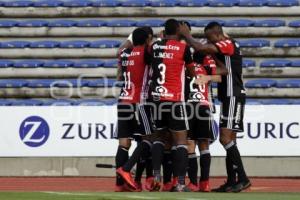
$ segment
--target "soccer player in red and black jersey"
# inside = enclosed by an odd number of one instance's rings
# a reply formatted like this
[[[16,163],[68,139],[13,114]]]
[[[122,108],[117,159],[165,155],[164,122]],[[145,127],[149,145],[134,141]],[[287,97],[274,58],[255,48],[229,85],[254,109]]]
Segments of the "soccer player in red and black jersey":
[[[164,149],[164,135],[168,129],[176,141],[177,154],[175,163],[178,176],[178,183],[174,190],[175,191],[187,191],[188,189],[185,185],[185,179],[187,164],[187,137],[188,123],[186,113],[185,100],[185,96],[184,92],[185,88],[185,67],[192,77],[194,74],[194,65],[191,54],[190,47],[180,41],[179,22],[174,19],[170,19],[165,22],[165,36],[162,40],[154,42],[150,50],[152,60],[151,64],[153,72],[150,89],[150,98],[156,106],[156,110],[152,113],[155,120],[157,139],[153,142],[152,155],[155,182],[154,183],[154,190],[159,190],[161,186],[161,174],[160,170],[163,159]]]
[[[217,132],[214,125],[213,114],[213,104],[211,90],[211,83],[206,83],[199,85],[195,83],[196,77],[192,78],[188,76],[186,78],[186,91],[187,111],[189,118],[189,125],[190,129],[188,132],[188,145],[189,161],[188,174],[190,181],[188,186],[191,191],[210,192],[209,179],[211,157],[209,149],[209,145],[216,140]],[[198,77],[207,75],[212,77],[211,79],[215,82],[221,82],[221,76],[217,75],[215,61],[210,55],[203,56],[198,53],[194,53],[194,60],[198,61],[195,70],[196,76]],[[195,151],[196,145],[198,145],[200,156],[201,177],[199,183],[197,179],[198,171],[197,157]]]
[[[130,174],[132,168],[140,158],[144,152],[150,152],[151,143],[148,140],[147,135],[149,135],[153,132],[150,118],[146,116],[146,108],[144,105],[146,94],[145,95],[147,84],[150,59],[148,52],[148,46],[151,41],[146,31],[141,28],[136,28],[132,34],[133,48],[126,48],[121,51],[119,56],[121,73],[121,79],[124,83],[119,97],[118,110],[118,118],[117,137],[119,140],[119,145],[116,156],[117,178],[116,191],[124,191],[126,186],[121,178],[121,177],[128,183],[131,188],[136,189],[135,183]],[[135,150],[130,159],[128,161],[128,151],[131,145],[131,139],[135,139],[137,135],[144,135],[143,139]]]
[[[243,132],[243,119],[246,96],[242,78],[242,57],[238,43],[228,37],[226,37],[220,24],[216,22],[210,22],[205,28],[205,35],[210,43],[204,45],[196,41],[191,35],[187,26],[181,24],[181,32],[185,37],[188,43],[197,51],[204,52],[208,54],[213,54],[225,65],[227,70],[222,73],[222,81],[218,85],[218,98],[221,103],[220,124],[220,141],[227,153],[226,158],[227,178],[227,182],[214,190],[216,192],[239,192],[248,188],[252,185],[251,184],[245,172],[240,154],[236,144],[237,132]],[[207,81],[211,78],[207,76],[202,78]],[[236,180],[236,172],[238,176]]]

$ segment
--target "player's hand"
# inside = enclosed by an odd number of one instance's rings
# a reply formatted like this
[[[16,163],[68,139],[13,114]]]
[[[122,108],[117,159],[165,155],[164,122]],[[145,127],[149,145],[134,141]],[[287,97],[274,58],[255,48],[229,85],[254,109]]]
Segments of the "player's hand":
[[[196,84],[199,85],[204,85],[211,81],[211,76],[207,75],[199,75],[195,81]]]
[[[190,35],[190,31],[188,26],[184,23],[180,23],[179,26],[180,30],[180,34],[184,36]]]

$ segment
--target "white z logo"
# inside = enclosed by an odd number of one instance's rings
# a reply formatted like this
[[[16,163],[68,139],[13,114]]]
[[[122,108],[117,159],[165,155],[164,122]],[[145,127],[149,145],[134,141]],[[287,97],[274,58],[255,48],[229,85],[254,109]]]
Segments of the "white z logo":
[[[23,140],[23,142],[29,142],[38,143],[43,141],[46,136],[44,134],[42,138],[38,139],[34,139],[32,138],[34,134],[35,134],[37,130],[40,126],[42,122],[38,122],[38,121],[36,122],[25,122],[24,127],[25,129],[28,125],[32,125],[31,129],[29,131],[25,136]]]

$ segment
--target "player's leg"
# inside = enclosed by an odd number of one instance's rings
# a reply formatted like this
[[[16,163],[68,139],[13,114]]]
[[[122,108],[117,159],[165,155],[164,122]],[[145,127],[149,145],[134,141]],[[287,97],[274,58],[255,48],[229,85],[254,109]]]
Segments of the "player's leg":
[[[175,164],[178,165],[174,168],[177,170],[178,176],[178,183],[174,191],[181,192],[191,191],[186,187],[185,182],[185,178],[187,170],[188,164],[188,159],[187,138],[188,133],[187,131],[189,128],[187,117],[186,107],[185,103],[174,103],[172,106],[172,116],[169,117],[168,122],[168,126],[176,142],[176,159]]]
[[[210,190],[209,178],[210,172],[211,160],[211,156],[209,148],[209,140],[207,139],[202,139],[198,141],[198,146],[200,154],[200,159],[201,175],[199,185],[199,191],[205,192],[209,192]]]
[[[172,167],[173,165],[171,152],[172,144],[172,140],[170,132],[168,135],[168,139],[167,137],[165,143],[165,148],[163,162],[163,186],[162,191],[170,191],[172,188],[172,174],[173,172]]]
[[[195,151],[196,147],[196,141],[189,138],[188,141],[188,177],[190,181],[189,185],[188,183],[188,188],[192,191],[198,191],[198,167],[197,156]]]

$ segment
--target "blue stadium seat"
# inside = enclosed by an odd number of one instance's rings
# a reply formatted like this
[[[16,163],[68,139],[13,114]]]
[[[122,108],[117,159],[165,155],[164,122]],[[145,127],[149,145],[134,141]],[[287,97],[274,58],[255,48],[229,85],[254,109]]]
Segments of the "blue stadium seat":
[[[209,4],[209,0],[180,0],[178,4],[179,6],[184,7],[200,7],[207,6]]]
[[[0,20],[0,27],[13,27],[18,25],[18,21],[12,20]]]
[[[30,46],[30,42],[26,41],[9,41],[5,42],[2,42],[1,44],[1,48],[26,48]]]
[[[263,99],[259,101],[264,105],[286,105],[291,104],[291,100],[289,99]]]
[[[82,20],[84,21],[79,21],[76,26],[79,27],[101,27],[106,25],[106,21],[100,20]]]
[[[246,104],[249,105],[261,105],[260,99],[251,99],[247,98],[246,100]]]
[[[119,1],[121,2],[121,6],[126,7],[145,7],[149,5],[149,1],[141,0],[127,0],[125,1]]]
[[[108,60],[104,62],[103,67],[108,68],[114,68],[118,67],[118,60]]]
[[[280,88],[300,88],[300,79],[290,79],[288,80],[283,80],[277,81],[277,87]]]
[[[70,106],[74,104],[74,101],[73,100],[65,99],[51,99],[49,100],[44,100],[43,102],[43,106]]]
[[[242,47],[252,48],[261,47],[265,47],[270,46],[270,41],[262,39],[249,39],[245,40],[241,40],[239,41],[238,42],[241,48]]]
[[[100,0],[96,1],[93,1],[92,4],[93,7],[115,7],[120,6],[121,2],[120,4],[120,1],[116,0]]]
[[[48,68],[65,68],[72,67],[74,64],[74,62],[69,60],[54,60],[46,62],[45,62],[43,66],[43,67]]]
[[[234,20],[226,21],[224,25],[224,26],[229,27],[246,27],[253,26],[254,22],[253,20],[245,19],[236,19],[238,20]]]
[[[300,47],[300,38],[297,38],[293,39],[285,39],[276,41],[274,46],[278,48],[291,47]]]
[[[250,67],[256,67],[256,62],[253,60],[243,59],[243,64],[242,62],[243,67],[247,68]]]
[[[0,68],[12,67],[14,63],[14,62],[10,60],[6,60],[0,59]]]
[[[77,25],[77,21],[71,20],[52,20],[54,21],[49,21],[49,22],[48,26],[51,27],[70,27],[75,26]]]
[[[242,7],[261,7],[267,5],[268,1],[266,0],[240,0],[239,4],[238,5]]]
[[[210,22],[217,22],[221,25],[223,26],[225,23],[225,21],[224,20],[216,19],[210,19],[206,20],[202,20],[196,21],[195,22],[194,26],[199,27],[203,27],[207,26]]]
[[[290,66],[293,67],[300,67],[300,60],[294,60],[292,61]]]
[[[245,83],[246,88],[270,88],[276,86],[276,81],[271,79],[257,79],[253,80],[250,80],[246,82],[246,85]]]
[[[232,7],[238,5],[239,1],[237,0],[212,0],[209,2],[209,6],[214,7]]]
[[[44,20],[28,20],[24,21],[20,21],[18,24],[19,27],[41,27],[48,26],[48,21]]]
[[[276,27],[285,26],[285,21],[283,20],[274,19],[270,19],[268,20],[264,20],[256,21],[254,24],[255,27]]]
[[[35,79],[33,80],[29,80],[27,86],[33,88],[43,88],[58,87],[62,88],[77,87],[86,86],[88,82],[89,81],[84,80],[74,79]]]
[[[0,106],[10,106],[12,103],[13,102],[9,99],[0,99]]]
[[[106,105],[114,105],[118,103],[118,100],[116,99],[103,99],[102,102]]]
[[[55,48],[59,46],[60,44],[60,42],[56,41],[52,41],[48,40],[50,41],[40,41],[32,42],[30,45],[31,48]]]
[[[138,27],[146,26],[155,27],[160,27],[164,25],[165,21],[160,19],[149,19],[147,20],[142,20],[137,22],[136,25]]]
[[[90,80],[88,83],[88,87],[113,87],[115,84],[116,80],[114,79],[105,79],[101,78],[103,79]]]
[[[172,7],[177,6],[179,2],[176,0],[149,0],[149,5],[153,7]]]
[[[38,1],[34,2],[33,6],[36,7],[58,7],[63,5],[63,2],[58,0],[50,0],[52,1],[46,0],[41,0],[43,1]]]
[[[112,40],[99,40],[97,41],[93,41],[91,42],[89,47],[92,48],[115,48],[120,46],[121,44],[121,42],[120,41]]]
[[[27,86],[28,82],[27,80],[19,79],[0,79],[0,88],[19,88]]]
[[[291,65],[291,61],[284,59],[269,59],[271,60],[266,60],[262,62],[261,61],[260,67],[265,68],[274,67],[278,68],[276,67],[287,67]]]
[[[102,67],[104,63],[105,62],[101,60],[91,59],[89,60],[84,60],[77,62],[75,62],[73,67],[80,68],[95,68]]]
[[[61,42],[60,45],[61,48],[84,48],[89,46],[90,44],[90,42],[81,40],[73,40],[69,41]]]
[[[289,23],[289,27],[293,27],[298,28],[300,27],[300,20],[294,20],[296,21],[292,21]]]
[[[43,104],[43,101],[35,99],[21,99],[23,100],[19,100],[11,101],[11,106],[39,106]]]
[[[130,27],[135,26],[137,22],[133,20],[119,19],[121,20],[116,20],[108,21],[107,24],[108,27]]]
[[[71,0],[67,1],[64,1],[63,4],[64,7],[87,7],[92,5],[92,1],[84,0]]]
[[[299,4],[298,0],[268,0],[268,1],[267,5],[273,7],[285,7],[298,6]]]
[[[80,100],[76,100],[74,104],[76,105],[85,106],[101,106],[106,105],[105,102],[104,103],[102,99],[78,99]]]
[[[19,1],[7,1],[3,2],[3,6],[6,7],[28,7],[33,6],[33,1],[21,0],[17,0]]]
[[[15,68],[33,68],[42,67],[44,63],[44,61],[38,60],[34,60],[30,59],[28,60],[24,60],[15,62],[14,65]]]
[[[292,99],[290,100],[291,104],[296,105],[300,105],[300,99]]]

